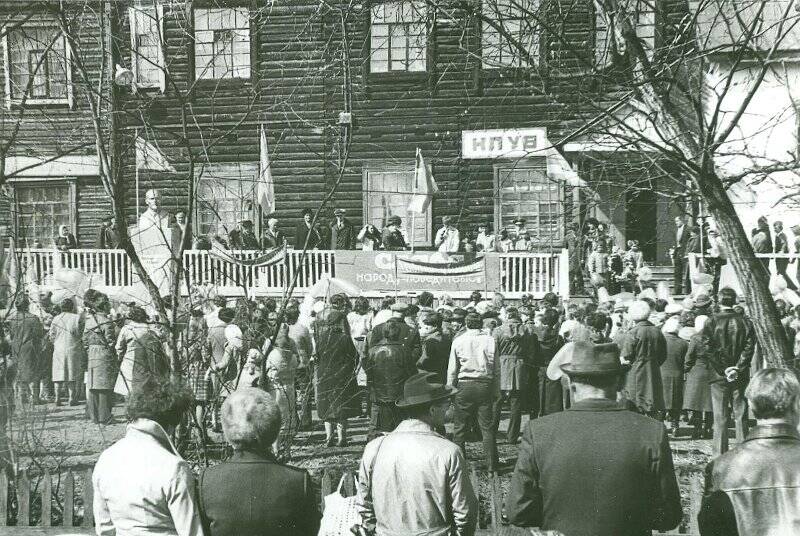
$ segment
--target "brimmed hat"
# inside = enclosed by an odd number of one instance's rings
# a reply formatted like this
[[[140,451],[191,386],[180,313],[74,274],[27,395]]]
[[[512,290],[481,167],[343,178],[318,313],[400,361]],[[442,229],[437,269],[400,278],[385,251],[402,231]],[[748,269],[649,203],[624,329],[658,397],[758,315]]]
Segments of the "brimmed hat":
[[[604,376],[621,374],[624,370],[619,360],[620,350],[616,343],[607,343],[595,345],[589,342],[577,341],[574,345],[570,362],[561,366],[561,370],[570,377],[577,376]]]
[[[390,224],[400,225],[402,220],[399,216],[393,215],[388,218],[387,223]]]
[[[342,208],[338,208],[334,210],[333,213],[335,216],[344,215],[346,214],[346,210]]]
[[[437,382],[437,374],[432,372],[423,372],[414,375],[404,382],[403,397],[395,403],[397,407],[409,407],[428,404],[454,396],[459,390]]]
[[[525,224],[527,220],[526,219],[521,217],[518,217],[513,220],[514,225],[515,224],[523,225]]]
[[[409,308],[409,304],[401,302],[398,302],[391,305],[390,309],[392,312],[396,312],[405,314],[408,310]]]

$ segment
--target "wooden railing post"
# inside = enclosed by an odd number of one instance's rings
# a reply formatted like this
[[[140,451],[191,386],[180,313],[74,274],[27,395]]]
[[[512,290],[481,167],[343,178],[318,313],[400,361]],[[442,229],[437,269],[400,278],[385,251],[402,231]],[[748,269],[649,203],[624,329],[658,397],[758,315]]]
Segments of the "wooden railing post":
[[[73,527],[74,511],[74,476],[71,471],[66,474],[64,481],[65,492],[64,493],[63,516],[63,525],[66,527]]]
[[[18,526],[30,526],[30,512],[31,490],[30,481],[28,477],[27,470],[23,469],[19,474],[16,484],[16,491],[18,508],[17,523]]]
[[[42,484],[42,494],[41,525],[45,527],[49,527],[52,526],[52,478],[49,470],[44,472]]]
[[[82,524],[83,527],[93,527],[94,523],[93,512],[93,488],[92,477],[93,471],[91,467],[86,469],[84,474],[83,489],[83,498],[84,514]]]

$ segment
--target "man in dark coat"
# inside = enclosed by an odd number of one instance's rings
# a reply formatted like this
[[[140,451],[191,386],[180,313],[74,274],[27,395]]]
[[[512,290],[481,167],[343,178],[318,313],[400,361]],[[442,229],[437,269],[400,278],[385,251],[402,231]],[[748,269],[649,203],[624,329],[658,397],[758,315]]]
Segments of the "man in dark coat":
[[[685,217],[681,216],[676,216],[675,220],[676,230],[676,240],[673,249],[674,277],[674,294],[682,294],[685,289],[688,293],[689,287],[684,288],[684,257],[686,252],[686,248],[689,238],[689,231],[685,221]]]
[[[390,217],[387,222],[387,224],[382,233],[382,242],[386,250],[404,250],[408,248],[404,237],[400,231],[401,219],[400,217],[395,215]]]
[[[337,209],[334,211],[335,221],[331,223],[328,234],[330,238],[329,249],[334,250],[351,250],[355,249],[356,232],[354,227],[345,217],[345,209]]]
[[[232,249],[247,250],[259,250],[259,241],[254,231],[252,220],[242,220],[237,228],[229,233],[229,241]]]
[[[707,349],[708,362],[714,373],[714,378],[709,379],[714,420],[713,452],[716,457],[728,450],[727,424],[732,405],[737,441],[743,441],[747,432],[747,403],[744,397],[744,391],[747,386],[749,369],[754,350],[755,342],[752,328],[744,317],[733,309],[737,302],[737,294],[732,288],[722,288],[719,294],[720,311],[707,320],[702,332],[703,347]]]
[[[369,430],[367,437],[368,442],[377,436],[377,432],[391,432],[403,420],[402,415],[396,403],[403,395],[403,388],[405,381],[417,372],[409,351],[404,346],[400,338],[400,328],[403,324],[396,321],[389,321],[384,324],[384,336],[380,342],[369,350],[364,359],[363,366],[366,373],[372,402]]]
[[[597,345],[576,341],[572,362],[560,367],[570,377],[574,403],[565,411],[546,416],[530,422],[524,434],[506,503],[507,516],[513,525],[552,530],[575,536],[649,536],[652,530],[667,531],[677,526],[682,518],[680,497],[666,430],[662,422],[625,410],[616,400],[623,369],[619,361],[619,350],[614,343]]]
[[[323,239],[318,229],[312,225],[313,214],[312,210],[307,208],[302,211],[303,220],[298,224],[295,230],[294,239],[294,248],[298,250],[302,250],[306,244],[306,239],[308,238],[307,250],[318,249],[323,246]]]
[[[800,422],[800,409],[797,402],[800,397],[800,384],[795,374],[787,369],[766,368],[754,374],[746,393],[758,425],[749,433],[745,442],[710,462],[706,469],[706,487],[698,519],[700,532],[704,536],[787,535],[800,533],[800,472],[796,471],[800,464],[800,436],[797,427]]]
[[[452,340],[450,336],[442,332],[443,317],[438,313],[430,313],[423,316],[420,325],[420,336],[422,340],[422,354],[416,364],[417,369],[421,372],[434,372],[437,376],[437,382],[446,384],[446,376]]]
[[[372,331],[368,335],[366,339],[365,354],[369,352],[369,349],[379,343],[385,336],[386,324],[389,322],[396,322],[400,324],[400,339],[415,361],[419,359],[421,354],[421,342],[419,332],[406,323],[405,317],[410,305],[404,303],[395,303],[391,305],[392,317],[386,322],[373,327]]]
[[[271,447],[280,430],[281,416],[277,405],[267,393],[257,388],[246,388],[233,392],[222,406],[222,421],[225,437],[234,449],[234,455],[225,462],[206,469],[201,475],[199,486],[199,508],[205,536],[301,536],[316,535],[319,529],[318,494],[307,471],[281,464],[274,457]]]

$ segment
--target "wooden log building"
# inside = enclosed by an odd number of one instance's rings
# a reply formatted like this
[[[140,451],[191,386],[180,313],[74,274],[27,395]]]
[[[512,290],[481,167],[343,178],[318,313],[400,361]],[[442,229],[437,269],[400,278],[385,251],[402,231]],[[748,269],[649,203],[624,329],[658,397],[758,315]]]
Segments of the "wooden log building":
[[[648,261],[665,262],[674,236],[673,217],[683,207],[673,199],[685,184],[634,147],[598,141],[602,137],[579,129],[602,115],[625,83],[619,55],[607,37],[613,24],[588,1],[487,0],[470,5],[434,0],[320,4],[303,0],[268,3],[246,0],[133,0],[129,3],[69,0],[71,30],[95,78],[114,79],[110,68],[132,70],[134,82],[102,101],[101,121],[114,110],[124,137],[113,153],[125,168],[129,213],[141,212],[145,189],[158,187],[170,212],[192,209],[195,232],[223,234],[242,218],[264,223],[254,192],[264,163],[268,159],[275,193],[275,215],[290,238],[304,208],[317,208],[325,193],[337,186],[323,219],[330,222],[333,208],[344,208],[355,227],[371,222],[380,228],[390,214],[399,214],[409,227],[406,208],[412,192],[416,149],[420,149],[440,188],[426,214],[415,219],[414,239],[418,248],[430,247],[442,216],[456,216],[463,233],[488,220],[498,230],[522,215],[540,249],[563,247],[566,226],[593,216],[609,223],[617,243],[638,239]],[[48,244],[59,223],[69,224],[81,246],[94,247],[99,219],[111,209],[100,184],[91,113],[67,53],[64,69],[46,70],[47,92],[67,85],[69,98],[27,102],[17,137],[4,157],[11,205],[4,223],[20,237]],[[29,80],[16,62],[30,61],[38,49],[14,33],[48,21],[49,14],[17,19],[5,36],[2,75],[6,92],[3,134],[5,140],[20,109],[12,91]],[[655,53],[678,32],[675,28],[686,8],[682,2],[634,0],[641,41]],[[153,166],[141,147],[165,156],[170,169],[136,169]],[[33,158],[43,163],[14,174]],[[66,152],[66,141],[82,147]]]

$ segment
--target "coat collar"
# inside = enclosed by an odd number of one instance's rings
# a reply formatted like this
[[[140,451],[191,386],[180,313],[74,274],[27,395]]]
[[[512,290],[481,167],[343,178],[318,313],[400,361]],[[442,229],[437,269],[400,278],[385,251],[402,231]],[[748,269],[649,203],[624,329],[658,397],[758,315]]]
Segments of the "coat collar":
[[[272,452],[262,453],[249,450],[234,451],[234,453],[227,461],[233,463],[269,463],[276,464],[278,463]]]
[[[745,441],[749,441],[759,439],[775,439],[779,438],[790,439],[800,441],[800,434],[796,428],[788,424],[771,424],[767,425],[759,425],[755,427],[749,432]]]
[[[402,432],[409,433],[424,433],[437,434],[430,425],[421,420],[412,418],[403,420],[395,429],[393,433]]]
[[[585,399],[575,403],[566,411],[623,411],[625,408],[617,401],[604,398],[593,398],[589,399]]]
[[[157,422],[149,419],[139,418],[127,424],[126,435],[140,433],[149,436],[175,456],[181,457],[164,428]]]

